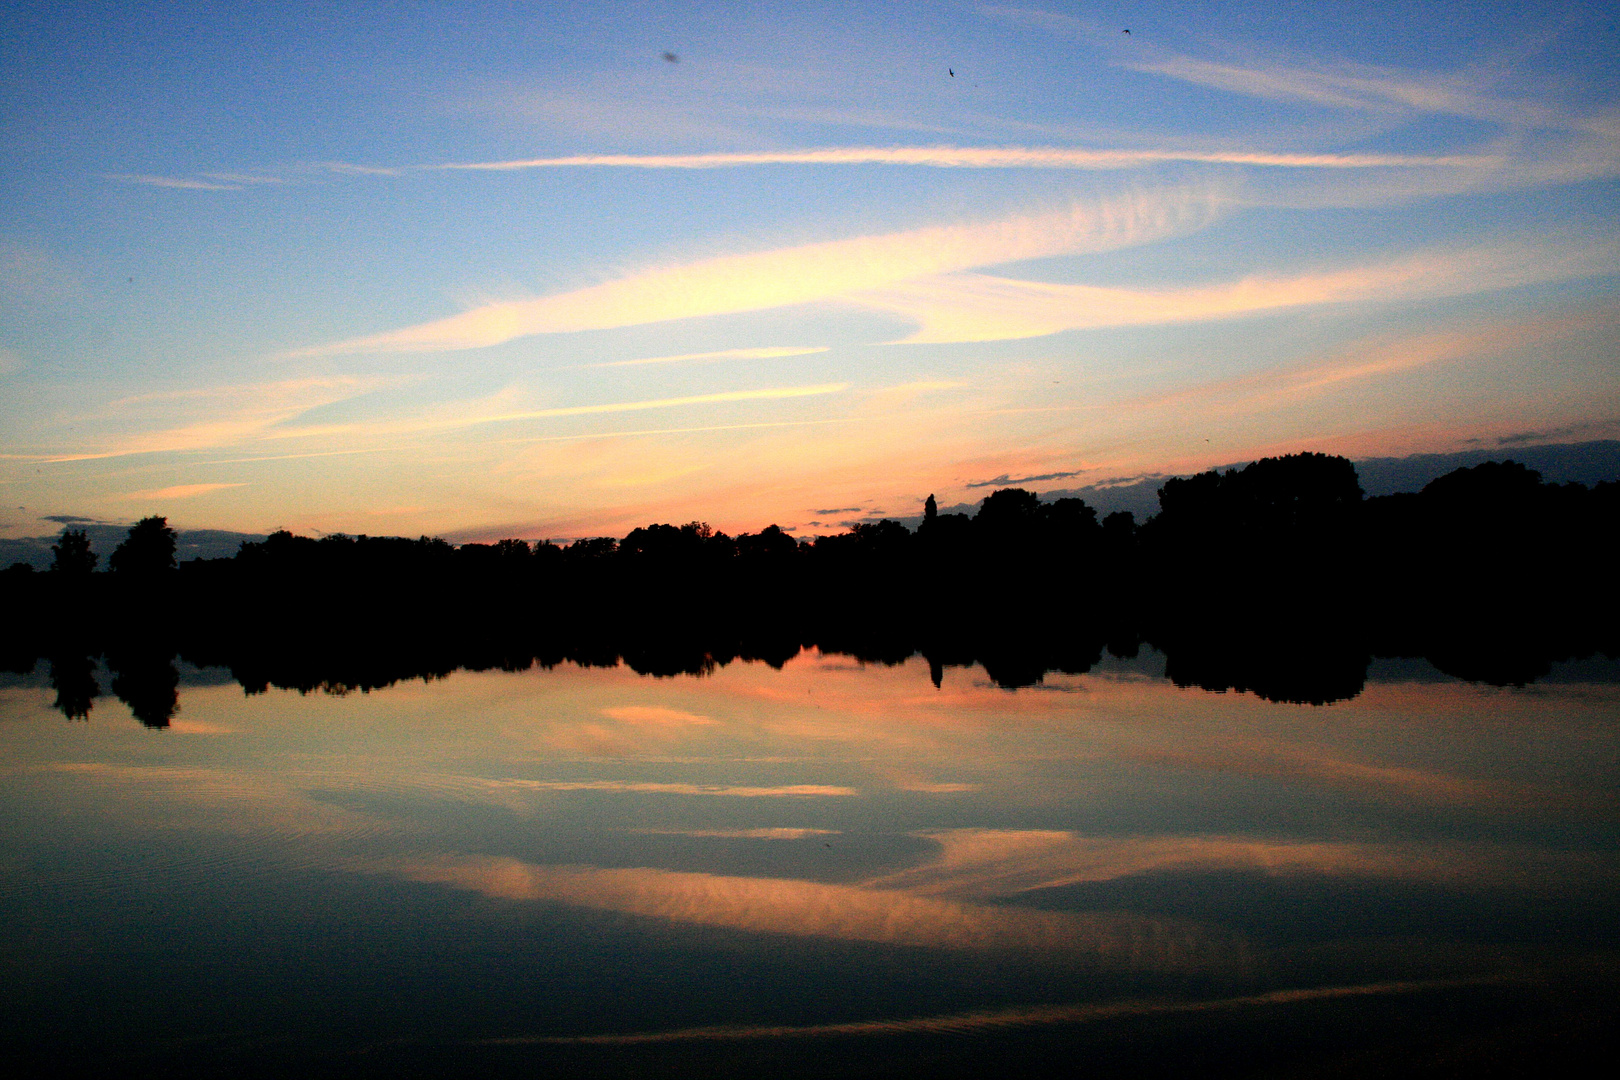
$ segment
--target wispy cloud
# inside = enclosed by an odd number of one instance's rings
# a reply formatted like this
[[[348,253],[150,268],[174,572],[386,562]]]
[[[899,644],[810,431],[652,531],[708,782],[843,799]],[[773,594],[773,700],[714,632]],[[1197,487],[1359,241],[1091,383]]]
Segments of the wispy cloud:
[[[74,418],[76,423],[96,420],[126,427],[139,424],[144,418],[168,425],[156,429],[114,436],[84,449],[34,455],[30,459],[45,462],[66,462],[158,453],[197,451],[254,442],[313,408],[333,404],[370,391],[391,381],[383,377],[326,376],[264,382],[255,382],[143,394],[115,400]],[[192,422],[175,424],[177,416],[189,413],[200,417]]]
[[[785,358],[829,352],[828,347],[782,347],[742,348],[603,362],[581,365],[590,368],[607,368],[686,363],[706,363],[736,360]]]
[[[141,174],[104,174],[104,179],[117,182],[173,189],[222,191],[227,190],[241,190],[241,185],[236,183],[228,183],[179,177]]]
[[[1493,121],[1517,127],[1589,128],[1592,122],[1533,102],[1504,98],[1484,92],[1477,78],[1469,75],[1424,75],[1359,64],[1310,67],[1280,63],[1240,65],[1174,55],[1168,58],[1122,63],[1124,67],[1257,98],[1305,103],[1334,108],[1383,111],[1394,109],[1419,113],[1444,114]]]
[[[407,170],[396,167],[372,166],[339,162],[321,162],[319,167],[329,172],[339,175],[368,176],[386,176],[390,177],[402,175]]]
[[[248,486],[244,483],[196,483],[198,484],[178,485],[156,489],[148,489],[131,492],[120,497],[126,501],[163,501],[187,499],[225,489]]]
[[[675,397],[515,411],[510,410],[340,423],[300,423],[300,417],[321,406],[343,401],[388,382],[377,378],[333,377],[144,395],[109,404],[105,411],[193,402],[211,417],[188,425],[124,436],[111,444],[92,449],[29,455],[9,455],[21,461],[66,462],[237,447],[250,448],[303,439],[402,438],[513,422],[816,397],[842,393],[850,389],[847,382],[723,391]],[[649,434],[847,422],[834,419],[703,426],[642,432],[581,433],[555,437],[557,441]],[[206,463],[223,464],[385,452],[390,447],[343,447],[302,452],[238,455]],[[506,442],[551,441],[546,437],[530,437]]]
[[[854,416],[819,419],[755,422],[751,423],[689,426],[668,428],[616,430],[527,437],[501,440],[502,444],[520,444],[590,440],[606,440],[680,434],[702,433],[851,424],[859,421]]]
[[[201,174],[204,178],[226,184],[249,185],[278,185],[286,183],[284,179],[274,176],[225,172],[209,172]]]
[[[511,422],[746,402],[793,399],[838,394],[850,389],[848,383],[819,384],[726,391],[687,396],[515,411],[421,419],[303,427],[295,426],[276,432],[274,438],[295,438],[316,435],[351,434],[396,435],[440,431]]]
[[[1103,149],[1076,147],[983,147],[939,145],[919,147],[832,147],[800,150],[674,154],[601,154],[478,162],[449,163],[426,168],[457,171],[505,171],[566,168],[711,169],[774,165],[854,165],[875,164],[956,169],[1032,169],[1122,170],[1175,162],[1300,169],[1354,169],[1429,166],[1477,168],[1493,166],[1500,160],[1489,155],[1425,155],[1314,153],[1283,153],[1259,151],[1205,151],[1186,149]]]
[[[357,353],[444,351],[487,347],[528,335],[614,328],[680,319],[760,310],[833,299],[929,275],[1032,258],[1108,250],[1150,242],[1199,228],[1215,218],[1224,199],[1214,188],[1173,187],[1148,190],[1044,213],[1019,215],[985,223],[939,226],[708,259],[637,274],[571,292],[526,300],[488,304],[451,317],[383,333],[296,351],[293,356],[326,356]]]
[[[1567,348],[1571,340],[1592,332],[1612,335],[1620,319],[1620,311],[1611,306],[1570,314],[1511,319],[1491,319],[1462,328],[1445,328],[1419,333],[1403,333],[1356,342],[1352,349],[1329,358],[1282,369],[1273,369],[1199,384],[1164,393],[1153,393],[1129,400],[1132,409],[1154,410],[1169,407],[1195,411],[1204,415],[1225,411],[1265,409],[1287,402],[1335,391],[1345,384],[1382,377],[1431,365],[1456,362],[1539,344]],[[1139,479],[1160,479],[1162,474],[1150,474]],[[1135,482],[1137,478],[1125,477],[1120,482]]]
[[[1024,281],[967,273],[920,279],[849,297],[914,320],[919,326],[906,342],[969,342],[1028,338],[1079,329],[1222,319],[1303,306],[1360,302],[1401,301],[1476,293],[1610,272],[1620,256],[1620,244],[1569,237],[1556,242],[1508,240],[1462,248],[1423,251],[1396,261],[1282,277],[1250,277],[1232,283],[1168,290],[1136,290]]]

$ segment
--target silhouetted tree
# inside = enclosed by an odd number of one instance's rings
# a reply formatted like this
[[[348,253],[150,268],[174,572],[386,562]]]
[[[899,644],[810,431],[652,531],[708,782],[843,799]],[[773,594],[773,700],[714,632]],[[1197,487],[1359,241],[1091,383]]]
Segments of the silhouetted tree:
[[[1245,605],[1305,607],[1327,603],[1354,587],[1362,551],[1356,537],[1363,495],[1352,463],[1341,457],[1308,453],[1261,460],[1223,474],[1214,471],[1167,481],[1159,491],[1161,511],[1139,530],[1143,554],[1163,603],[1239,602]]]
[[[502,561],[510,565],[520,565],[525,564],[532,558],[533,552],[528,543],[522,539],[509,538],[498,541],[494,546],[496,553]]]
[[[57,543],[52,545],[53,560],[51,571],[65,578],[76,579],[85,578],[94,571],[99,557],[91,550],[89,538],[85,530],[65,529]]]
[[[176,532],[168,526],[165,517],[155,516],[142,519],[129,530],[127,539],[118,546],[109,559],[109,568],[116,573],[145,577],[150,577],[175,568]]]
[[[1041,506],[1038,496],[1034,493],[1020,488],[1007,488],[994,491],[982,501],[974,520],[978,528],[1009,532],[1021,531],[1034,523],[1041,513]]]
[[[609,558],[617,551],[619,544],[614,537],[581,538],[563,549],[569,562],[592,561]]]
[[[924,507],[924,524],[929,524],[933,522],[937,519],[938,511],[935,496],[931,493],[926,499]]]
[[[745,565],[769,565],[774,568],[786,568],[798,553],[799,544],[794,538],[773,523],[756,534],[745,533],[738,536],[735,541],[737,554]]]

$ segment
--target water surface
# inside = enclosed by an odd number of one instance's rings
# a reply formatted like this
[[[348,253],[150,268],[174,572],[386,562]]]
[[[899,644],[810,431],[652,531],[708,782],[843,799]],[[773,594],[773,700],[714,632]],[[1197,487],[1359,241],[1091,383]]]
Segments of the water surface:
[[[9,1055],[43,1069],[68,1061],[129,1072],[366,1071],[851,1073],[976,1072],[1013,1063],[1063,1073],[1083,1058],[1091,1072],[1299,1070],[1523,1052],[1549,1031],[1588,1038],[1609,1007],[1620,901],[1620,686],[1576,665],[1526,689],[1476,687],[1414,661],[1381,665],[1354,699],[1316,707],[1174,686],[1154,652],[1008,691],[976,667],[946,669],[937,688],[922,658],[887,667],[807,650],[781,667],[736,661],[702,677],[646,678],[623,666],[465,672],[363,692],[245,691],[222,670],[178,669],[178,711],[159,729],[108,694],[67,720],[47,665],[0,688],[0,911],[6,922],[3,1038]]]

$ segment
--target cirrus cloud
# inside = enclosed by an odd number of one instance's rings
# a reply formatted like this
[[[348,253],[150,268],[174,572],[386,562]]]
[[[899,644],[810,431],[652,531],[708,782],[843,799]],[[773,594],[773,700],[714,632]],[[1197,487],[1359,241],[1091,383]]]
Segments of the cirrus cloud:
[[[121,497],[126,501],[162,501],[188,499],[225,489],[248,486],[244,483],[196,483],[130,492]]]
[[[434,352],[483,348],[531,335],[607,329],[829,301],[923,277],[1029,259],[1103,251],[1147,243],[1197,229],[1214,220],[1227,199],[1212,186],[1146,189],[1119,197],[980,223],[937,226],[712,258],[644,272],[561,294],[483,305],[451,317],[293,352],[295,358],[380,352]]]

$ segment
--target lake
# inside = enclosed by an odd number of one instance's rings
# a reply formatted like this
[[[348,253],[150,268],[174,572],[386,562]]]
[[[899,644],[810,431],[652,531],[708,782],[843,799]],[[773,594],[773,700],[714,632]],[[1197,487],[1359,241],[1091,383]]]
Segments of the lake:
[[[83,662],[100,695],[63,712],[49,662],[0,684],[0,913],[6,925],[0,1037],[7,1057],[39,1072],[568,1075],[845,1075],[1259,1073],[1274,1075],[1497,1068],[1610,1039],[1620,918],[1620,686],[1610,662],[1567,663],[1522,689],[1463,683],[1418,660],[1375,660],[1359,694],[1322,706],[1175,685],[1152,649],[1010,690],[976,666],[934,668],[920,656],[887,666],[807,649],[780,666],[737,660],[698,676],[646,677],[625,666],[537,666],[404,680],[371,690],[245,690],[222,668],[173,668],[178,708],[161,728],[137,720],[107,669]]]

